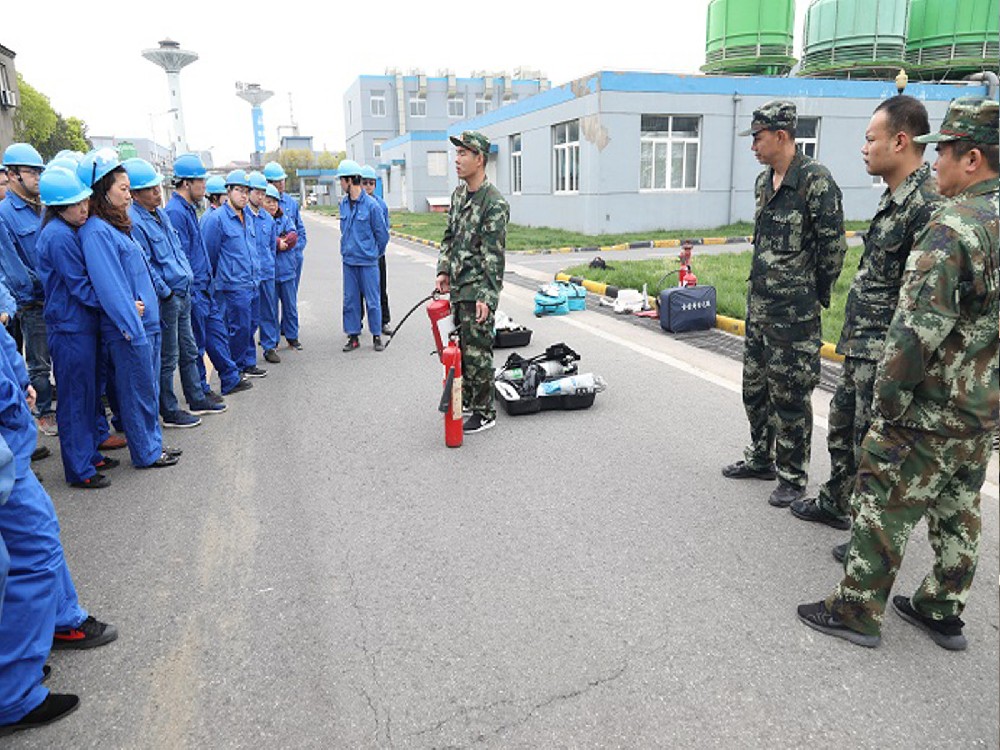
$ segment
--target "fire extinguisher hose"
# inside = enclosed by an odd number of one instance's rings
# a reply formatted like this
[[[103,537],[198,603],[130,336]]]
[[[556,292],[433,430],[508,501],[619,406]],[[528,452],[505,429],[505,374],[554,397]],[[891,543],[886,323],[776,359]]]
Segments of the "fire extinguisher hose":
[[[393,330],[388,341],[384,344],[386,349],[389,346],[395,338],[402,326],[406,321],[417,309],[430,300],[438,298],[439,294],[436,290],[433,293],[425,297],[416,303],[406,314]]]
[[[449,367],[447,377],[445,382],[441,399],[438,408],[441,413],[448,413],[452,396],[452,390],[455,378],[455,367]]]

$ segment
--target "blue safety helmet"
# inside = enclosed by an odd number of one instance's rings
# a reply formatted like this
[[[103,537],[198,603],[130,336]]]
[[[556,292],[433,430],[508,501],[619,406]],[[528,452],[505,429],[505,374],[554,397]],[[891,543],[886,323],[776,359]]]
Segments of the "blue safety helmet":
[[[202,179],[207,177],[207,170],[198,154],[188,153],[178,156],[173,165],[174,177],[178,179]]]
[[[55,155],[54,159],[60,159],[67,158],[73,160],[75,164],[79,164],[84,155],[82,152],[69,149],[63,149]]]
[[[341,161],[338,167],[338,177],[359,177],[363,174],[360,165],[352,160],[346,159]]]
[[[377,180],[377,174],[374,168],[368,165],[361,166],[361,177],[364,179],[368,179]]]
[[[275,186],[269,184],[265,191],[266,196],[280,201],[281,194],[280,193]]]
[[[265,177],[268,181],[276,181],[286,179],[287,175],[279,162],[271,161],[264,166],[263,173]]]
[[[163,181],[163,175],[156,171],[155,167],[146,160],[139,158],[131,158],[122,163],[128,175],[130,182],[130,188],[133,190],[139,190],[156,186],[161,185]]]
[[[252,171],[247,176],[250,189],[257,189],[265,191],[268,186],[268,183],[265,175],[258,171]]]
[[[46,170],[56,167],[62,167],[75,172],[79,163],[70,157],[61,157],[57,156],[50,161],[46,166]]]
[[[73,205],[87,198],[92,194],[92,190],[84,185],[73,170],[60,166],[50,166],[41,174],[39,186],[41,202],[47,206],[66,206]]]
[[[226,193],[226,183],[224,178],[220,175],[212,175],[206,179],[206,193],[209,195],[221,195]]]
[[[34,147],[27,143],[13,143],[6,148],[3,155],[2,162],[5,167],[26,166],[40,169],[44,169],[45,164],[40,154]]]
[[[105,147],[91,151],[83,157],[77,169],[78,176],[85,186],[91,187],[106,175],[122,165],[119,155],[114,149]]]
[[[249,188],[250,186],[245,170],[241,169],[234,169],[227,174],[225,178],[225,184],[227,188],[233,186],[243,186]]]

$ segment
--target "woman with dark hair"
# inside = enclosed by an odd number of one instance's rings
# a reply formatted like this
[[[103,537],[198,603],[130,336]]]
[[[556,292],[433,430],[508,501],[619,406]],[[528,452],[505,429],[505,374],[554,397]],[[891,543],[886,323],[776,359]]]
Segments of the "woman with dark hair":
[[[94,191],[90,200],[90,217],[79,231],[89,278],[101,307],[100,333],[115,372],[115,391],[133,465],[139,468],[172,466],[177,463],[180,451],[164,451],[158,415],[160,336],[159,304],[144,254],[132,237],[128,208],[131,201],[129,179],[114,149],[100,149],[85,156],[78,169],[78,177]]]
[[[58,166],[49,166],[40,179],[41,200],[46,209],[36,247],[38,271],[45,293],[44,317],[55,378],[60,387],[56,416],[65,477],[70,486],[91,489],[110,486],[110,480],[97,470],[112,469],[118,462],[99,454],[98,446],[106,435],[100,433],[99,388],[99,349],[100,305],[86,271],[82,246],[77,231],[88,219],[88,199],[92,191],[83,185],[74,171]]]

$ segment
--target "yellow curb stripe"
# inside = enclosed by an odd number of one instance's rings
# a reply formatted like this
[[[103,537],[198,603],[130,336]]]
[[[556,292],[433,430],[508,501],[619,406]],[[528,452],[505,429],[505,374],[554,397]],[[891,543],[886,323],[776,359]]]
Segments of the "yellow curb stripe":
[[[721,315],[717,315],[716,320],[715,327],[726,332],[741,336],[745,336],[745,321]]]
[[[727,244],[726,238],[708,237],[710,238],[703,238],[701,244],[706,245],[718,245]]]
[[[679,239],[663,239],[659,240],[655,240],[652,247],[656,248],[679,247],[681,243]]]

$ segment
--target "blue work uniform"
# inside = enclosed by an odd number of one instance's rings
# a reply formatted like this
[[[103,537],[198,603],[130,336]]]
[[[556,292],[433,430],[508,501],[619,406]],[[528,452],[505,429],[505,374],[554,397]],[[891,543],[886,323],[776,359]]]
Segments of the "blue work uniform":
[[[382,315],[382,323],[383,327],[388,326],[391,319],[387,291],[387,273],[385,253],[388,242],[388,234],[386,244],[381,249],[378,261],[380,292],[380,307]],[[390,219],[388,206],[384,201],[376,192],[370,196],[378,203],[383,215],[387,231],[390,227]],[[364,298],[362,294],[361,305],[361,313],[363,318],[365,305]]]
[[[202,226],[203,236],[213,270],[215,295],[227,324],[231,357],[241,371],[255,366],[256,360],[251,324],[253,300],[257,291],[256,264],[256,228],[248,210],[244,209],[240,217],[229,203],[210,214]],[[253,353],[252,361],[248,359],[248,350]]]
[[[341,251],[343,266],[343,323],[345,332],[351,337],[360,334],[362,325],[360,300],[362,293],[367,304],[369,330],[375,336],[380,336],[382,331],[378,261],[388,242],[388,231],[382,211],[377,202],[362,190],[357,200],[353,202],[347,194],[340,200]]]
[[[158,417],[160,340],[161,332],[158,299],[154,290],[149,265],[142,250],[132,237],[101,218],[91,216],[79,231],[89,278],[101,306],[100,329],[114,373],[114,388],[117,399],[117,411],[124,427],[133,464],[138,467],[150,466],[162,454],[162,435]],[[144,315],[140,317],[135,305],[138,300],[144,303]]]
[[[52,501],[30,469],[31,455],[36,446],[37,430],[26,400],[26,389],[29,384],[28,373],[11,337],[0,327],[0,436],[14,455],[15,482],[7,502],[0,506],[0,533],[10,558],[10,564],[0,623],[0,726],[17,722],[45,700],[49,691],[41,685],[43,667],[51,649],[55,630],[77,628],[88,616],[81,607],[66,562],[60,539],[60,528]]]
[[[100,376],[100,305],[87,272],[82,246],[76,229],[58,217],[47,222],[40,232],[36,248],[39,275],[45,290],[44,316],[55,375],[60,391],[56,414],[64,473],[67,483],[80,482],[96,475],[94,464],[102,459],[97,447],[102,440],[99,420],[103,412],[100,402],[102,384]]]
[[[17,258],[30,275],[32,283],[31,293],[19,302],[18,316],[25,343],[25,356],[31,382],[37,394],[36,412],[39,416],[51,413],[52,408],[51,362],[43,316],[44,291],[37,275],[36,242],[41,225],[41,206],[27,202],[12,190],[8,190],[6,197],[0,204],[0,219],[7,227],[15,248]]]
[[[280,306],[280,334],[288,340],[297,340],[299,335],[299,326],[297,308],[297,283],[296,278],[298,263],[294,248],[276,251],[275,264],[275,282],[276,292]],[[294,223],[279,207],[275,218],[275,238],[284,237],[289,231],[295,231]]]
[[[255,216],[257,224],[257,242],[256,246],[260,281],[259,286],[259,339],[261,348],[266,351],[277,347],[279,342],[278,299],[275,278],[277,232],[277,224],[272,216],[262,207]]]
[[[229,352],[228,331],[220,309],[213,298],[212,279],[212,270],[195,207],[179,194],[174,192],[165,210],[170,217],[188,259],[193,275],[191,325],[198,351],[197,365],[204,393],[210,392],[204,360],[206,352],[219,375],[222,393],[227,393],[240,382],[240,372]],[[202,221],[211,213],[211,209],[202,216]]]
[[[173,387],[174,371],[178,368],[185,398],[191,407],[200,407],[205,401],[202,379],[197,367],[198,351],[191,324],[193,272],[168,213],[158,207],[152,212],[134,203],[128,211],[133,222],[132,235],[143,249],[148,260],[154,288],[160,301],[161,335],[162,333],[159,392],[160,415],[170,420],[180,409]]]
[[[279,204],[282,211],[289,219],[294,226],[298,236],[296,244],[292,251],[295,253],[296,267],[296,291],[299,287],[304,259],[304,252],[307,242],[307,236],[305,227],[301,217],[301,209],[299,203],[284,192],[280,193]]]

